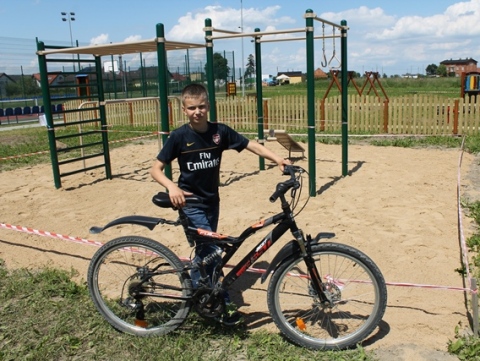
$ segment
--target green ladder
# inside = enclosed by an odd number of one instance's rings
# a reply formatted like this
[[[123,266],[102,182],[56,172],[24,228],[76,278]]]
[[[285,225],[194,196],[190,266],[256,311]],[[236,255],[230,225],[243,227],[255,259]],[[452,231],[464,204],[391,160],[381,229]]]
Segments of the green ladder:
[[[44,113],[48,135],[49,146],[55,186],[57,189],[62,187],[61,178],[99,168],[105,168],[106,179],[112,179],[104,96],[101,58],[97,56],[70,58],[64,54],[51,53],[46,55],[42,52],[48,49],[63,49],[67,47],[53,46],[46,46],[42,41],[37,41],[37,51],[44,108]],[[66,109],[64,105],[67,102],[80,105],[73,109]],[[64,65],[71,66],[72,71],[64,71]],[[91,164],[87,165],[87,159]]]

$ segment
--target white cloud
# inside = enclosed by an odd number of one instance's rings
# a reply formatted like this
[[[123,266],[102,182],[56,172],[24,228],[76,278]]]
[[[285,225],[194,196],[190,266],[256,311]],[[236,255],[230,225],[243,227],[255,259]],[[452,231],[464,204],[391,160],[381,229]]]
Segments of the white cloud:
[[[480,0],[461,1],[430,16],[396,16],[385,12],[383,8],[362,6],[339,12],[325,12],[317,14],[318,17],[339,24],[345,18],[348,26],[348,70],[360,72],[367,71],[382,71],[389,75],[400,74],[413,70],[424,74],[426,66],[433,63],[437,64],[446,59],[453,58],[480,57],[480,4]],[[203,44],[205,33],[203,29],[207,18],[211,19],[214,28],[239,32],[242,21],[242,14],[239,8],[216,5],[193,10],[178,19],[177,23],[166,33],[167,40],[190,42]],[[305,71],[306,65],[305,41],[262,42],[262,69],[264,73],[274,74],[278,71],[295,70]],[[255,28],[259,28],[261,32],[276,31],[284,29],[303,28],[305,23],[302,13],[280,16],[282,8],[278,6],[263,7],[259,3],[257,7],[243,8],[243,29],[245,33],[253,33]],[[250,38],[221,39],[214,40],[215,51],[235,52],[235,68],[241,67],[249,54],[254,54],[254,46]],[[315,40],[315,68],[321,67],[327,72],[329,67],[322,67],[320,63],[332,61],[330,65],[338,65],[337,59],[341,58],[340,39]],[[304,36],[304,33],[286,33],[264,36],[263,40],[278,40]],[[333,28],[327,24],[323,28],[321,22],[314,21],[316,35],[332,35]],[[190,58],[199,64],[203,64],[205,56],[205,49],[198,49],[189,53]],[[109,43],[108,34],[103,34],[94,39],[98,43]],[[124,41],[135,41],[141,38],[137,35],[131,35]],[[172,63],[181,62],[182,55],[178,55],[179,60],[171,59]],[[215,31],[213,36],[221,34]],[[340,34],[337,28],[336,35]]]
[[[438,14],[430,16],[409,16],[397,17],[388,15],[380,8],[370,9],[364,6],[339,13],[324,13],[319,16],[336,23],[341,19],[346,19],[349,27],[348,36],[348,48],[349,70],[361,71],[386,67],[389,75],[401,74],[412,68],[423,74],[428,64],[437,64],[448,58],[479,57],[480,42],[474,40],[480,36],[480,0],[471,0],[454,4]],[[327,42],[327,53],[332,51],[332,45]]]
[[[109,34],[100,34],[99,36],[95,37],[90,40],[90,45],[94,45],[107,44],[110,42],[109,39]]]
[[[205,19],[211,19],[213,28],[232,31],[240,31],[242,23],[242,13],[240,9],[218,6],[208,6],[194,13],[190,12],[178,19],[178,24],[173,27],[166,35],[168,40],[172,40],[190,42],[203,42],[205,34],[203,30],[205,26]],[[275,31],[279,25],[284,26],[290,24],[297,22],[291,17],[287,16],[278,17],[277,14],[281,6],[271,6],[263,9],[247,8],[243,9],[243,33],[253,33],[256,27],[263,31]],[[219,35],[215,31],[214,35]]]
[[[130,42],[134,42],[139,41],[143,38],[139,35],[132,35],[128,37],[123,41],[127,43]]]

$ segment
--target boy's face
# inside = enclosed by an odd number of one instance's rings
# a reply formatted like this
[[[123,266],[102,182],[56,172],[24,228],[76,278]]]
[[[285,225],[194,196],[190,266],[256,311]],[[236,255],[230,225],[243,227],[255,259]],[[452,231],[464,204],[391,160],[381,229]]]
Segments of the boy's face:
[[[208,100],[204,97],[186,97],[183,102],[183,113],[187,116],[189,120],[191,125],[195,127],[195,125],[204,125],[208,121],[208,117],[209,105]]]

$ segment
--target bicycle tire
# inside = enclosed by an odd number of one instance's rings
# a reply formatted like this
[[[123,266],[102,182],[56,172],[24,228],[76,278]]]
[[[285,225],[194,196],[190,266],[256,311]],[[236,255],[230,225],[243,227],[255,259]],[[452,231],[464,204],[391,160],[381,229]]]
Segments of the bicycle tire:
[[[273,320],[284,336],[293,343],[306,348],[330,350],[351,348],[367,338],[379,324],[385,312],[387,301],[387,291],[384,278],[379,269],[370,258],[360,251],[350,246],[333,243],[320,243],[312,246],[312,256],[325,286],[334,299],[334,306],[330,308],[322,307],[310,283],[307,268],[300,254],[293,255],[282,262],[272,276],[267,291],[268,307]]]
[[[109,324],[119,331],[139,336],[154,336],[167,334],[180,327],[188,315],[191,307],[190,297],[192,293],[192,285],[191,280],[187,272],[183,272],[183,263],[173,252],[163,245],[151,239],[137,236],[126,236],[112,240],[101,247],[92,258],[88,270],[87,281],[90,295],[96,308]],[[138,290],[139,271],[143,270],[147,267],[151,268],[158,266],[162,274],[153,276],[140,287],[142,291],[155,293],[155,296],[141,296],[142,309],[143,313],[139,321],[138,312],[138,302],[130,294],[132,289]],[[174,297],[183,297],[179,299]]]

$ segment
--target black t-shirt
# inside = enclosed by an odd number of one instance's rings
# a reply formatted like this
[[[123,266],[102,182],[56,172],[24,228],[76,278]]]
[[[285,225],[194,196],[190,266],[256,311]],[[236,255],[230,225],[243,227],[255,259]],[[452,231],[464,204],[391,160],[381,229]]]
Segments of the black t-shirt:
[[[205,203],[219,203],[219,197],[218,191],[219,181],[219,174],[222,152],[228,149],[234,149],[239,152],[247,147],[249,140],[232,129],[225,124],[208,122],[208,130],[204,133],[200,133],[193,130],[189,124],[184,125],[171,132],[163,147],[157,157],[157,159],[166,164],[170,164],[174,159],[178,159],[180,170],[180,175],[178,181],[178,185],[182,190],[190,192],[202,198]]]

